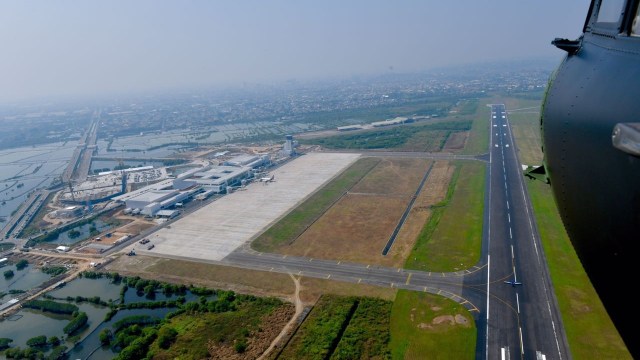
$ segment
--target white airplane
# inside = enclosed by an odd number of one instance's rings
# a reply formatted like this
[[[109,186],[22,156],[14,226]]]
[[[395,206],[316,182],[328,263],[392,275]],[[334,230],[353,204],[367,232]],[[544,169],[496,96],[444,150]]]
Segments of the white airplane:
[[[270,177],[264,177],[260,178],[260,182],[274,182],[275,180],[275,175],[271,175]]]
[[[504,281],[505,284],[509,284],[513,287],[515,287],[517,285],[522,285],[522,283],[521,282],[513,281]]]

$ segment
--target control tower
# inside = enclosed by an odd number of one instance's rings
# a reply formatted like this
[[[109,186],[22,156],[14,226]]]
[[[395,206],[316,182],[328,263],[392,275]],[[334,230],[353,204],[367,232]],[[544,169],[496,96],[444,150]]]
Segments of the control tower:
[[[293,140],[293,136],[291,135],[286,135],[286,140],[283,147],[283,151],[285,154],[290,156],[295,154],[295,150]]]

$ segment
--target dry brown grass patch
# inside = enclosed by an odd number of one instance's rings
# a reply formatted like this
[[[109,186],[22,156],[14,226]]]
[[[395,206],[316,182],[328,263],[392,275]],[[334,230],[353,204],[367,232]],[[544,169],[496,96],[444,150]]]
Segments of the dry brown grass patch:
[[[369,195],[353,195],[347,194],[289,246],[282,248],[282,252],[290,255],[305,256],[315,258],[334,259],[391,266],[398,265],[393,260],[382,256],[381,252],[393,231],[403,212],[410,196],[396,197]]]
[[[387,255],[388,258],[392,258],[394,262],[402,265],[414,246],[416,240],[426,222],[431,214],[430,207],[445,199],[450,180],[454,171],[454,166],[447,161],[437,161],[434,165],[428,178],[421,192],[414,203],[413,207],[408,216],[395,241],[393,246]]]

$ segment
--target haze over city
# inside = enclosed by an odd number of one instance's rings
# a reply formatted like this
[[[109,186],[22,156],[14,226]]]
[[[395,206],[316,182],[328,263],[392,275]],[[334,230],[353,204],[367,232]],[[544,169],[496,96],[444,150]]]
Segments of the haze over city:
[[[46,97],[68,97],[166,90],[180,88],[234,86],[292,80],[307,80],[375,74],[416,72],[445,66],[486,62],[531,59],[561,59],[562,53],[549,43],[555,37],[575,38],[580,35],[589,1],[497,1],[483,2],[466,0],[454,2],[435,2],[415,1],[393,2],[378,1],[320,2],[274,1],[213,2],[205,1],[112,1],[106,2],[40,1],[6,2],[0,4],[0,42],[4,51],[0,61],[0,103]]]

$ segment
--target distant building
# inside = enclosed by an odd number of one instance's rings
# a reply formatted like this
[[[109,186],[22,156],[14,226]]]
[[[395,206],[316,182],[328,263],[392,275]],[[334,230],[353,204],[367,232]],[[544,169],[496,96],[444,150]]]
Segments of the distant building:
[[[349,125],[347,126],[341,126],[337,127],[337,130],[340,131],[347,131],[360,130],[365,128],[361,125]]]
[[[376,127],[380,127],[396,125],[403,124],[407,122],[409,122],[407,117],[397,117],[396,118],[388,120],[377,122],[375,122],[371,123],[371,126]]]
[[[228,160],[224,162],[224,165],[231,166],[235,166],[239,167],[244,166],[254,168],[268,164],[269,160],[269,155],[239,155]]]
[[[192,186],[197,185],[201,186],[206,190],[212,190],[217,193],[225,192],[227,187],[240,184],[243,179],[247,179],[253,175],[252,168],[248,166],[217,166],[201,169],[196,169],[184,173],[174,180],[174,188],[182,188],[186,186]]]
[[[55,218],[72,218],[81,216],[84,212],[84,210],[82,206],[74,205],[76,206],[70,206],[66,207],[63,209],[55,210],[51,215]]]

